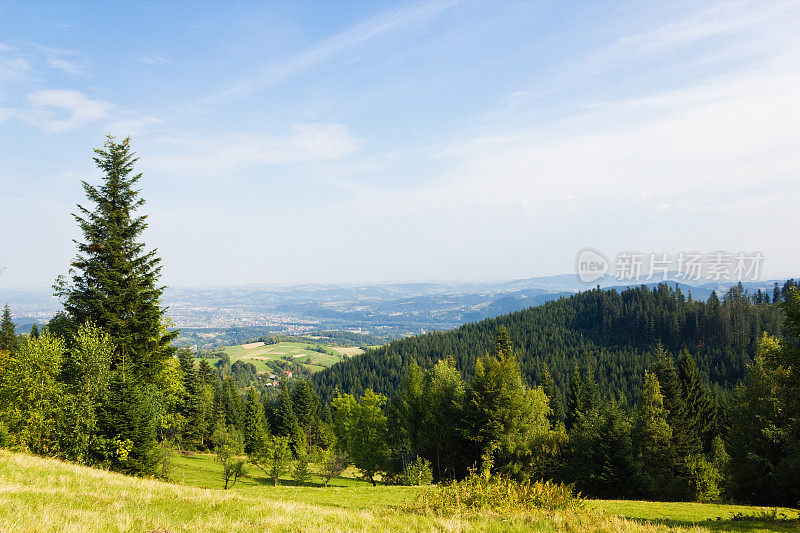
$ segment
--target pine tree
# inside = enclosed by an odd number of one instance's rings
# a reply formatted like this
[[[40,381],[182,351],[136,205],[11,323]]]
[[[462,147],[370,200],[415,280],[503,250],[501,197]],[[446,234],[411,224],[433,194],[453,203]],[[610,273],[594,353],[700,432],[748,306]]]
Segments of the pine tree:
[[[657,377],[653,373],[645,372],[644,384],[641,396],[637,407],[635,424],[633,437],[636,449],[637,459],[642,468],[645,480],[645,489],[652,498],[665,497],[665,489],[669,483],[675,459],[672,448],[672,430],[667,421],[667,412],[664,408],[663,397]]]
[[[36,322],[34,322],[32,326],[29,334],[31,338],[35,339],[39,339],[40,334],[38,326]]]
[[[249,455],[255,454],[259,449],[265,445],[266,439],[266,435],[264,421],[263,407],[256,389],[251,387],[248,392],[245,407],[243,435],[244,439],[244,451]]]
[[[300,427],[294,412],[290,394],[288,382],[283,381],[277,406],[274,412],[274,434],[278,436],[283,436],[289,438],[292,450],[295,455],[304,451],[306,446],[306,442],[305,435]]]
[[[0,351],[14,351],[17,345],[17,337],[15,331],[15,325],[12,319],[12,316],[8,305],[6,304],[4,307],[2,319],[0,322]]]
[[[482,460],[486,466],[491,464],[493,469],[515,475],[522,475],[521,470],[530,460],[532,449],[539,438],[547,434],[549,427],[547,416],[551,413],[547,398],[540,388],[530,390],[523,382],[519,365],[514,355],[505,351],[508,347],[507,335],[502,328],[498,334],[495,352],[476,361],[475,374],[466,398],[463,435],[475,445],[475,460]],[[528,460],[522,461],[523,456]]]
[[[297,383],[294,387],[291,393],[292,407],[295,415],[300,426],[308,435],[313,427],[317,425],[320,407],[320,403],[310,382],[304,380]]]
[[[714,430],[716,423],[716,407],[709,391],[701,381],[694,359],[685,349],[679,358],[678,371],[684,401],[686,409],[687,425],[690,430],[692,446],[698,446],[704,452],[709,452],[714,436]]]
[[[701,443],[690,423],[682,385],[672,357],[660,345],[656,352],[656,359],[652,366],[653,372],[656,376],[660,385],[663,398],[663,403],[667,413],[667,420],[673,432],[673,447],[677,462],[688,456],[699,453],[701,448]]]
[[[110,135],[102,149],[96,149],[94,161],[104,175],[102,185],[95,186],[83,181],[83,187],[88,199],[95,204],[93,211],[78,204],[79,214],[73,215],[83,233],[83,242],[76,241],[78,253],[72,264],[69,280],[62,275],[55,284],[56,294],[62,298],[65,309],[78,324],[91,322],[110,334],[117,348],[113,368],[127,367],[122,370],[138,382],[151,382],[159,374],[173,353],[170,343],[178,332],[167,333],[162,326],[164,310],[160,303],[164,287],[157,286],[162,266],[155,250],[145,252],[145,245],[138,240],[147,227],[146,216],[135,213],[145,202],[135,187],[142,176],[134,173],[134,165],[138,159],[131,150],[128,137],[118,144]]]
[[[585,377],[581,374],[576,363],[575,364],[567,398],[567,412],[566,425],[567,429],[571,429],[576,422],[582,415],[586,415],[599,408],[600,404],[600,397],[598,388],[591,372],[587,370]]]

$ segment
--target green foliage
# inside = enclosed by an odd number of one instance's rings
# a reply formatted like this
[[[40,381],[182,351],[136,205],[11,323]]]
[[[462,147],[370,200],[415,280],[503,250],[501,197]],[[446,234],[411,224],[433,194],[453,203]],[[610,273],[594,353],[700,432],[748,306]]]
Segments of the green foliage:
[[[493,353],[477,361],[474,376],[466,396],[463,423],[464,434],[474,445],[472,457],[474,461],[489,454],[496,471],[511,474],[518,477],[535,476],[544,474],[525,467],[536,465],[540,460],[538,454],[542,444],[550,438],[550,425],[548,417],[551,413],[547,397],[540,388],[530,389],[523,383],[520,369],[513,352],[505,352],[511,348],[507,333],[502,328],[498,335],[496,347]]]
[[[224,489],[226,490],[231,486],[235,485],[239,478],[245,473],[244,462],[238,455],[242,450],[241,442],[222,427],[218,427],[215,431],[213,436],[215,456],[222,466],[222,475],[224,483]]]
[[[274,436],[266,440],[263,447],[257,450],[248,457],[250,461],[264,471],[267,476],[273,481],[273,485],[278,486],[278,479],[288,471],[291,464],[292,456],[292,452],[289,443],[289,438],[282,436]]]
[[[719,483],[720,481],[720,474],[714,466],[703,455],[693,455],[686,458],[685,461],[687,474],[686,479],[688,485],[687,490],[688,499],[692,501],[705,502],[715,501],[719,499],[720,495]]]
[[[388,411],[391,443],[402,464],[417,456],[425,458],[434,465],[437,479],[453,478],[462,473],[462,456],[467,447],[459,426],[463,411],[466,388],[462,378],[450,361],[439,361],[432,369],[423,372],[417,365],[411,365],[398,390],[392,399]]]
[[[155,251],[145,252],[143,243],[137,241],[147,226],[146,217],[135,213],[145,203],[135,186],[142,174],[134,174],[135,154],[131,151],[129,138],[117,143],[109,136],[102,150],[96,148],[94,161],[103,174],[103,185],[95,186],[83,181],[83,187],[87,197],[95,205],[93,210],[78,205],[79,214],[73,215],[83,235],[83,242],[78,242],[78,254],[72,264],[68,278],[60,277],[56,284],[56,292],[63,300],[65,310],[77,324],[92,322],[113,337],[116,347],[113,365],[140,382],[151,382],[156,378],[174,351],[169,345],[178,332],[166,333],[162,327],[163,309],[160,304],[163,288],[157,285],[161,267]]]
[[[299,484],[303,484],[308,483],[311,479],[311,472],[309,467],[310,457],[308,453],[305,451],[298,456],[292,470],[292,479]]]
[[[345,452],[341,450],[335,444],[326,449],[320,451],[318,460],[319,474],[323,481],[326,488],[332,478],[340,476],[351,462]]]
[[[699,370],[713,387],[732,389],[742,378],[755,349],[761,330],[776,335],[781,331],[782,310],[774,304],[755,304],[748,295],[732,289],[721,302],[716,296],[707,302],[693,300],[679,290],[663,284],[653,288],[639,287],[622,290],[591,290],[508,315],[468,324],[447,332],[437,332],[396,341],[343,361],[331,368],[314,374],[311,379],[323,400],[331,400],[337,390],[343,393],[357,394],[368,388],[391,396],[401,382],[405,370],[414,362],[427,369],[446,356],[452,357],[456,368],[468,379],[473,375],[476,359],[495,348],[495,333],[504,325],[519,354],[520,367],[527,384],[543,384],[542,368],[548,369],[558,394],[553,406],[564,405],[574,367],[591,370],[601,396],[618,399],[638,397],[645,370],[649,368],[659,342],[672,354],[687,348],[692,354]]]
[[[15,326],[8,304],[4,306],[2,318],[0,321],[0,351],[15,351],[17,344],[17,336],[15,332]]]
[[[133,377],[120,370],[113,372],[107,395],[98,406],[98,428],[107,445],[105,453],[108,466],[112,469],[129,474],[147,474],[154,475],[158,473],[160,455],[156,444],[157,416],[156,394],[153,388],[140,386]]]
[[[799,447],[793,439],[792,422],[797,420],[789,404],[797,386],[792,379],[793,367],[783,364],[788,358],[784,351],[793,349],[792,345],[765,334],[760,340],[758,353],[750,369],[745,385],[737,389],[731,412],[731,425],[728,438],[728,451],[730,456],[726,492],[739,500],[754,503],[768,503],[777,502],[793,505],[800,500],[799,479],[795,472]]]
[[[570,431],[566,453],[566,458],[562,470],[563,478],[574,482],[578,490],[599,497],[618,497],[632,494],[637,488],[638,466],[635,462],[630,423],[625,415],[617,405],[611,403],[579,417]]]
[[[350,395],[338,396],[333,400],[334,414],[333,428],[339,445],[351,459],[354,466],[360,470],[363,476],[375,485],[375,477],[377,473],[385,471],[388,459],[389,451],[387,444],[387,418],[382,409],[386,401],[384,396],[376,394],[370,390],[366,390],[359,400]]]
[[[263,407],[257,391],[254,387],[248,390],[245,409],[243,435],[244,439],[244,452],[252,455],[255,451],[264,446],[266,435],[264,420]]]
[[[431,469],[431,465],[429,461],[421,457],[417,457],[416,460],[407,464],[399,479],[401,485],[430,485],[433,480],[433,475]]]
[[[5,370],[0,378],[0,413],[8,430],[13,436],[12,443],[22,449],[26,449],[38,454],[57,454],[59,437],[58,430],[59,413],[61,405],[63,386],[58,380],[61,370],[65,348],[64,340],[50,335],[44,335],[37,339],[22,337],[15,352],[5,360]]]
[[[433,487],[420,492],[415,503],[417,507],[445,516],[467,512],[495,514],[499,515],[536,510],[554,511],[559,510],[577,510],[583,508],[583,500],[576,495],[572,486],[554,483],[550,481],[526,482],[516,481],[505,476],[482,476],[473,472],[464,480]]]
[[[672,429],[667,420],[667,413],[663,403],[663,398],[658,380],[654,373],[645,372],[644,386],[637,407],[633,435],[636,448],[636,458],[642,469],[643,483],[643,490],[650,498],[661,499],[667,497],[666,488],[670,485],[675,459],[672,444]]]

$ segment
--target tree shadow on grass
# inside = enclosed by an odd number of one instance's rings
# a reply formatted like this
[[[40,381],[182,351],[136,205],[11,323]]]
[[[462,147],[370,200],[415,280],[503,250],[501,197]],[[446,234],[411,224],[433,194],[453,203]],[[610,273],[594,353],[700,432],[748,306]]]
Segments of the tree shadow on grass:
[[[751,533],[767,531],[780,533],[787,532],[800,532],[800,519],[786,519],[759,517],[755,516],[751,517],[746,516],[728,519],[717,518],[700,521],[695,521],[668,519],[647,519],[626,517],[622,515],[618,515],[624,518],[639,523],[689,528],[697,526],[706,528],[711,531]]]

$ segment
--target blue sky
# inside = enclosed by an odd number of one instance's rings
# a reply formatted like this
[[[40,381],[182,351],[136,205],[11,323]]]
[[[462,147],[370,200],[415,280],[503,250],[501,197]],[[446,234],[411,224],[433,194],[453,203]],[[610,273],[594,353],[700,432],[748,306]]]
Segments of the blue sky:
[[[589,246],[606,252],[759,251],[764,254],[764,277],[796,275],[800,253],[792,236],[800,197],[800,5],[796,2],[636,2],[245,3],[0,2],[0,247],[1,287],[46,286],[67,269],[77,235],[70,214],[81,197],[80,179],[98,180],[90,157],[107,133],[131,137],[139,155],[150,226],[145,241],[164,258],[164,282],[174,285],[357,281],[503,279],[572,272],[577,252]]]

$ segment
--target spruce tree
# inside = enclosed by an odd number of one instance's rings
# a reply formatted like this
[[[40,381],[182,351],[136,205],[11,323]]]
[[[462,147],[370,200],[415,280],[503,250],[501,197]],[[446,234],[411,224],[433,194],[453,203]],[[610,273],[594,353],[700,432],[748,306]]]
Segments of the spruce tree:
[[[652,373],[646,371],[642,393],[637,408],[633,438],[636,449],[637,459],[642,468],[644,480],[644,488],[650,497],[660,498],[665,496],[665,489],[669,483],[675,459],[672,448],[672,430],[667,421],[667,412],[664,407],[663,397],[657,377]]]
[[[243,435],[244,439],[244,450],[248,455],[252,455],[265,445],[266,440],[266,436],[264,420],[263,407],[256,389],[251,387],[248,392],[245,407]]]
[[[531,390],[523,382],[519,364],[514,354],[505,351],[510,345],[507,341],[507,333],[502,327],[497,338],[495,351],[476,362],[475,374],[465,401],[465,414],[463,422],[463,436],[474,444],[474,459],[483,461],[484,466],[492,466],[494,470],[520,476],[524,475],[521,470],[529,463],[535,445],[550,429],[547,417],[551,413],[546,396],[540,388]]]
[[[29,334],[31,338],[35,339],[39,339],[40,334],[38,326],[36,322],[34,322],[32,326]]]
[[[672,357],[660,345],[656,352],[656,360],[651,367],[660,384],[664,406],[667,412],[667,420],[673,432],[673,446],[676,460],[680,461],[687,456],[699,453],[701,447],[701,443],[691,425],[688,413],[682,385]]]
[[[17,337],[15,331],[15,325],[13,321],[9,306],[6,304],[4,307],[2,319],[0,322],[0,351],[13,351],[17,345]]]
[[[308,434],[313,427],[317,425],[320,403],[310,382],[303,380],[296,384],[291,393],[292,407],[294,413],[301,428]]]
[[[693,358],[685,349],[679,358],[678,370],[685,407],[687,426],[690,430],[692,446],[698,446],[704,452],[709,452],[714,436],[714,429],[716,425],[716,407],[710,393],[700,379],[699,373]]]
[[[295,455],[301,453],[305,450],[306,442],[305,435],[299,425],[294,412],[290,395],[288,382],[284,380],[281,386],[281,393],[279,397],[277,406],[274,412],[274,434],[278,436],[284,436],[289,438],[292,450]]]
[[[170,343],[178,334],[165,332],[161,322],[166,308],[161,307],[162,287],[158,285],[161,268],[156,250],[145,251],[145,245],[139,239],[147,227],[146,215],[138,215],[137,211],[145,202],[136,186],[142,175],[134,172],[134,166],[138,159],[132,151],[129,137],[118,143],[109,135],[103,149],[95,149],[94,161],[103,174],[102,184],[97,186],[82,182],[87,197],[95,206],[91,209],[78,205],[78,213],[73,215],[83,235],[82,242],[76,241],[78,254],[72,263],[68,279],[62,275],[56,282],[55,289],[70,317],[79,324],[91,322],[110,334],[116,346],[114,368],[128,367],[122,370],[138,382],[153,382],[173,353]]]

